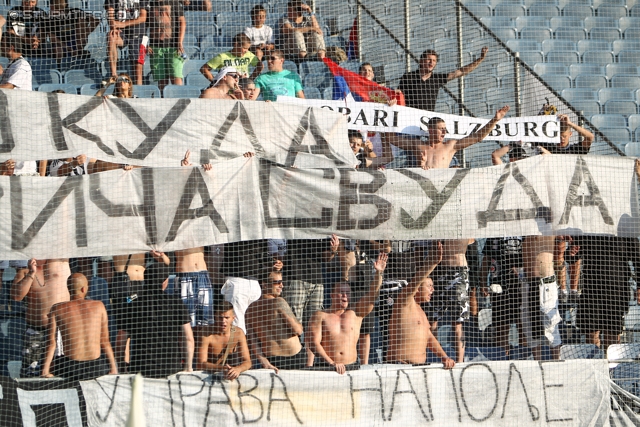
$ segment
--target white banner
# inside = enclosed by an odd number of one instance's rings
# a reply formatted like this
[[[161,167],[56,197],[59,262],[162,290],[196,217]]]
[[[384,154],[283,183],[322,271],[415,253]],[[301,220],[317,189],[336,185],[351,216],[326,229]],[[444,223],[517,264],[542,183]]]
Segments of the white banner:
[[[459,139],[469,135],[486,124],[490,119],[477,118],[439,113],[400,106],[389,106],[385,104],[339,100],[300,99],[291,97],[279,96],[278,103],[286,103],[309,107],[309,106],[338,112],[346,116],[349,129],[364,131],[387,132],[401,133],[421,136],[428,134],[427,125],[428,120],[433,117],[441,117],[445,122],[448,130],[447,139]],[[498,141],[516,141],[544,143],[559,143],[559,122],[556,116],[532,116],[528,117],[514,117],[502,119],[486,139]]]
[[[411,240],[426,239],[478,238],[515,235],[602,234],[637,236],[640,231],[634,159],[592,156],[546,155],[500,166],[472,169],[403,169],[382,171],[344,168],[304,169],[282,167],[258,158],[239,158],[219,163],[208,173],[201,168],[146,168],[129,171],[118,170],[85,176],[61,178],[19,177],[0,177],[0,236],[0,259],[54,258],[136,253],[154,249],[168,251],[243,240],[271,238],[320,238],[336,232],[342,238]]]
[[[221,381],[203,373],[179,374],[167,380],[144,379],[144,409],[147,426],[247,425],[264,426],[413,426],[417,425],[458,426],[595,426],[607,424],[610,410],[609,374],[606,360],[569,360],[562,362],[539,362],[528,361],[472,363],[460,365],[450,371],[435,367],[414,367],[398,365],[378,365],[340,375],[334,372],[282,371],[277,375],[267,370],[248,370],[235,381]],[[81,382],[89,426],[123,426],[127,418],[131,393],[131,376],[106,376],[93,381]]]
[[[354,166],[357,162],[348,144],[346,123],[341,115],[329,111],[275,103],[195,99],[111,99],[61,94],[4,90],[0,90],[0,160],[34,160],[67,158],[82,154],[108,162],[160,167],[179,166],[185,151],[191,150],[191,162],[198,164],[234,158],[251,151],[266,159],[289,166],[308,167],[324,167],[324,161]]]

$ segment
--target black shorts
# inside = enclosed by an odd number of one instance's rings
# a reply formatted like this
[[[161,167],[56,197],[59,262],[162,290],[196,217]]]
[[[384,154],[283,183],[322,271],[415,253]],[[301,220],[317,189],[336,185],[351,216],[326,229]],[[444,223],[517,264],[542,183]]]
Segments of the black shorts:
[[[307,369],[313,370],[322,371],[335,371],[335,367],[328,364],[325,360],[320,357],[316,356],[313,367]],[[359,370],[360,368],[360,364],[357,360],[356,362],[349,364],[345,365],[345,369],[348,371]]]
[[[585,284],[579,302],[576,319],[577,326],[584,332],[591,332],[600,331],[615,335],[619,335],[622,331],[624,323],[624,317],[629,309],[628,302],[630,298],[629,286],[628,283],[610,283],[606,284]]]
[[[492,293],[490,296],[492,313],[492,324],[495,326],[507,326],[518,321],[520,312],[521,298],[519,286],[519,279],[517,275],[512,272],[508,272],[503,278],[500,283],[502,288],[502,293],[496,294]]]
[[[19,375],[23,378],[34,377],[39,377],[41,374],[42,364],[44,361],[48,340],[47,332],[46,328],[36,327],[28,324],[24,334],[23,342],[22,361],[21,374]]]
[[[296,370],[306,368],[307,356],[305,349],[301,349],[300,352],[295,355],[291,356],[272,356],[268,357],[269,362],[274,366],[279,369],[288,370]]]
[[[94,379],[109,373],[109,368],[103,356],[99,357],[98,359],[87,361],[76,361],[64,356],[54,358],[52,373],[57,376],[76,381],[84,381]]]
[[[457,322],[462,322],[468,319],[469,315],[469,269],[465,266],[458,266],[454,267],[446,266],[438,266],[431,275],[434,283],[434,291],[431,302],[431,307],[434,311],[432,315],[434,322],[442,317],[445,313],[449,313]]]

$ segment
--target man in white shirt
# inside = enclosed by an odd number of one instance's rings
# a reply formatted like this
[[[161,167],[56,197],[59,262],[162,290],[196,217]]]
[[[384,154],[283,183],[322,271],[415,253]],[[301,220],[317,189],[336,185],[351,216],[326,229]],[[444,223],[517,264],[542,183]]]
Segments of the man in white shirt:
[[[7,89],[32,90],[32,72],[30,64],[22,57],[22,43],[21,38],[13,34],[6,33],[0,43],[0,49],[1,53],[12,61],[2,75],[0,82],[0,89]]]

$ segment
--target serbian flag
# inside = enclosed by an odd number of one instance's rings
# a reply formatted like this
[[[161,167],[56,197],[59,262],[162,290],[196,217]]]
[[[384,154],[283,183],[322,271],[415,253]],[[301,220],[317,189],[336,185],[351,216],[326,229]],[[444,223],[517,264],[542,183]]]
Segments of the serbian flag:
[[[358,59],[359,55],[359,48],[358,33],[357,18],[355,18],[352,27],[349,37],[347,45],[347,56],[349,60],[354,60]]]
[[[358,74],[340,67],[334,62],[327,58],[323,58],[324,62],[330,70],[334,77],[333,94],[333,100],[347,99],[350,94],[356,102],[369,102],[388,103],[391,99],[395,99],[398,105],[405,106],[405,101],[404,96],[401,92],[397,92],[392,89],[382,86],[361,76]]]

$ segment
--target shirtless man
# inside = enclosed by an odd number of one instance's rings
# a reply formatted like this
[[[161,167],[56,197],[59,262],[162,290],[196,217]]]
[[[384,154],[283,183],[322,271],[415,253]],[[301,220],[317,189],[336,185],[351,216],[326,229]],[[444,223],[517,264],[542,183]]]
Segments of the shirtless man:
[[[278,271],[271,271],[266,279],[261,281],[262,297],[250,305],[246,313],[246,317],[251,351],[264,369],[273,369],[278,373],[279,368],[286,369],[303,369],[306,365],[307,359],[299,338],[303,332],[303,326],[297,319],[287,302],[281,297],[283,286],[282,273]]]
[[[381,252],[373,266],[375,273],[368,292],[354,304],[353,308],[349,308],[351,293],[349,284],[345,282],[335,282],[331,297],[331,307],[325,311],[316,311],[310,320],[306,342],[307,346],[317,358],[311,366],[326,367],[332,367],[340,374],[344,374],[348,368],[357,368],[357,343],[363,318],[373,310],[374,303],[379,294],[387,261],[388,255]]]
[[[235,317],[233,307],[229,302],[225,301],[216,308],[214,325],[206,326],[201,329],[200,345],[198,349],[198,369],[205,371],[222,372],[226,380],[236,380],[242,372],[250,369],[252,364],[246,338],[242,329],[231,325]]]
[[[107,311],[101,301],[85,300],[89,286],[86,278],[83,274],[75,273],[68,278],[67,285],[71,300],[53,305],[49,314],[48,345],[45,359],[42,370],[42,377],[54,377],[50,370],[56,347],[57,332],[59,327],[65,355],[57,358],[54,363],[53,370],[57,376],[79,381],[97,378],[107,373],[112,374],[118,374],[114,354],[109,339]],[[109,368],[101,355],[103,351],[109,361]]]
[[[48,315],[52,306],[60,302],[69,301],[70,296],[66,285],[66,281],[70,274],[68,259],[35,260],[31,259],[28,264],[28,268],[17,273],[24,276],[19,277],[11,289],[11,298],[15,301],[21,301],[26,298],[27,308],[26,317],[27,327],[24,338],[21,377],[27,377],[40,376],[41,365],[44,359],[47,342],[46,329],[49,323]]]
[[[220,99],[241,100],[245,99],[243,91],[239,88],[238,84],[240,77],[239,71],[232,67],[225,67],[220,70],[212,84],[205,90],[201,94],[200,98],[209,99]]]
[[[454,359],[449,358],[431,331],[428,319],[419,304],[430,301],[434,289],[432,280],[428,277],[443,257],[443,248],[441,243],[437,242],[435,247],[430,250],[427,260],[422,256],[422,252],[417,252],[419,267],[409,285],[404,287],[396,296],[389,322],[389,342],[385,362],[395,363],[422,364],[426,362],[426,347],[440,357],[446,369],[451,369],[455,364]]]

